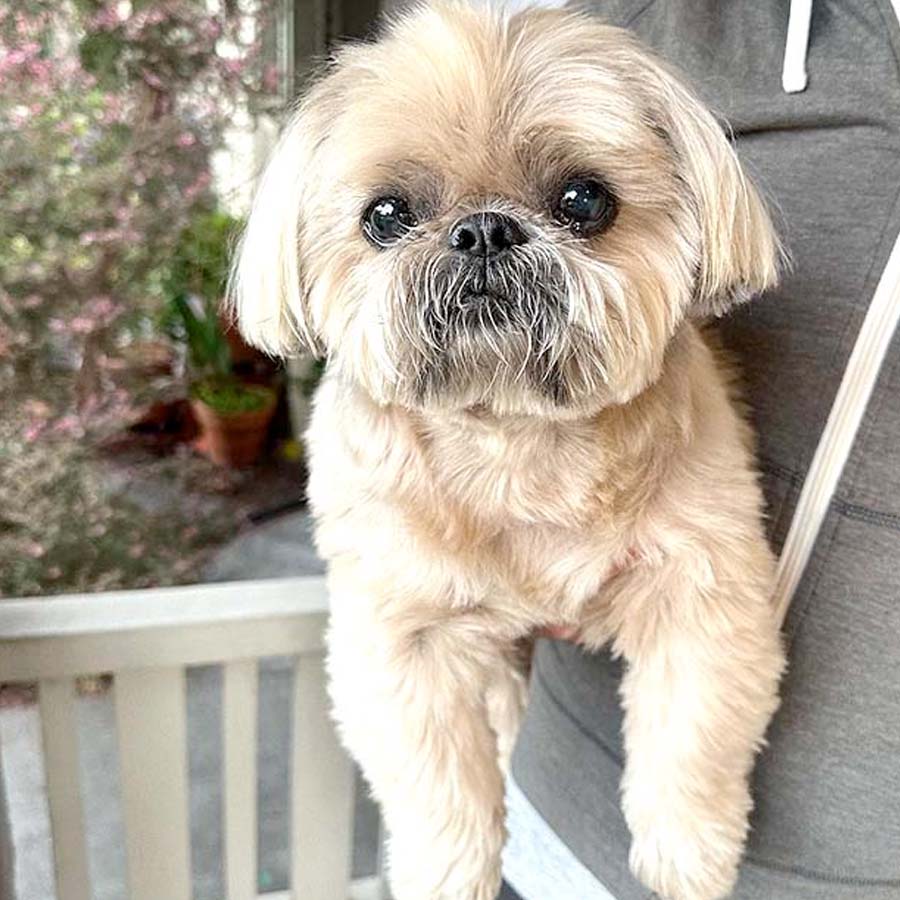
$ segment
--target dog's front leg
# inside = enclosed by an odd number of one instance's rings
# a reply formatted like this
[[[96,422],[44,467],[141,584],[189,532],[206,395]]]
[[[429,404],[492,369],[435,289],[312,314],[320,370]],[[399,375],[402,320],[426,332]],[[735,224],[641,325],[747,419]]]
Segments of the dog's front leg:
[[[389,834],[389,871],[394,900],[493,900],[499,889],[501,852],[504,836],[503,784],[497,757],[497,740],[489,724],[485,695],[490,673],[500,658],[488,636],[465,614],[441,616],[435,611],[386,612],[391,604],[360,596],[333,596],[329,646],[329,667],[335,714],[343,739],[364,772],[383,811]]]
[[[749,777],[754,759],[777,703],[777,685],[784,663],[778,628],[769,600],[770,560],[763,546],[741,564],[715,566],[715,560],[673,559],[660,567],[638,570],[624,581],[615,602],[623,604],[615,647],[627,661],[622,687],[626,765],[622,783],[624,812],[632,833],[631,865],[638,878],[666,900],[719,900],[731,892],[745,841],[751,804]]]

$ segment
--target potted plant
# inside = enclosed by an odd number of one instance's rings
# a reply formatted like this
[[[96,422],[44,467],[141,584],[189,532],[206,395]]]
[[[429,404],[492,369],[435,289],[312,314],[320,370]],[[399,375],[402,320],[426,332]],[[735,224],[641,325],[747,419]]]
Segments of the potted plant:
[[[277,396],[273,389],[265,385],[244,383],[233,374],[233,359],[229,341],[220,316],[220,302],[227,273],[228,243],[236,225],[235,221],[223,213],[213,212],[198,216],[184,232],[172,261],[167,283],[170,300],[165,323],[169,334],[185,343],[191,374],[190,403],[201,430],[201,441],[204,451],[218,464],[237,466],[251,465],[259,458],[275,411]]]

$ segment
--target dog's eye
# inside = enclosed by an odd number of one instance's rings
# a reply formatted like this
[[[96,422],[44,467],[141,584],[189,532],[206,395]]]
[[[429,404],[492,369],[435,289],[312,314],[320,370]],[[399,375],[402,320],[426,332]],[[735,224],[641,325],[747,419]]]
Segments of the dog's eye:
[[[557,220],[566,225],[578,236],[589,236],[597,233],[611,224],[618,210],[618,204],[612,191],[601,181],[591,178],[577,178],[565,182],[560,189],[560,193],[555,205],[554,213]]]
[[[363,216],[362,228],[365,235],[374,246],[383,247],[399,240],[403,235],[417,224],[406,200],[396,196],[387,196],[377,198],[369,204]]]

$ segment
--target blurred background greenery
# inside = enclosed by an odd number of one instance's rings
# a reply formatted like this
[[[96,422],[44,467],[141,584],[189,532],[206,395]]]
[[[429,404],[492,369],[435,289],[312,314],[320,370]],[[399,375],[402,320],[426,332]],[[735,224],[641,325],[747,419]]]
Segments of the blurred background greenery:
[[[192,581],[207,555],[269,503],[302,494],[301,456],[287,421],[283,397],[261,457],[252,469],[223,466],[212,461],[188,402],[190,385],[203,375],[227,374],[232,384],[262,383],[279,395],[285,375],[243,345],[218,312],[230,250],[259,165],[259,133],[273,134],[300,67],[287,51],[297,34],[320,48],[328,41],[318,20],[295,21],[301,5],[272,0],[124,0],[21,0],[0,10],[0,595],[17,596]]]

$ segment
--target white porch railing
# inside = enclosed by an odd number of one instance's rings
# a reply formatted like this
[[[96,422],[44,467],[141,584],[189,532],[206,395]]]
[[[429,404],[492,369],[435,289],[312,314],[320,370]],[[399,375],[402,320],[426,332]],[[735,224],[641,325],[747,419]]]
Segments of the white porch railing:
[[[130,900],[191,900],[191,881],[186,730],[185,667],[204,664],[223,665],[223,843],[225,900],[257,900],[257,665],[260,657],[296,656],[293,706],[291,891],[263,896],[269,900],[379,900],[387,895],[380,876],[351,883],[349,871],[353,825],[353,774],[350,762],[338,744],[328,714],[323,667],[323,640],[327,601],[324,583],[319,577],[259,581],[0,602],[0,682],[37,681],[58,900],[92,900],[79,777],[79,753],[74,711],[76,675],[106,672],[113,673]]]

